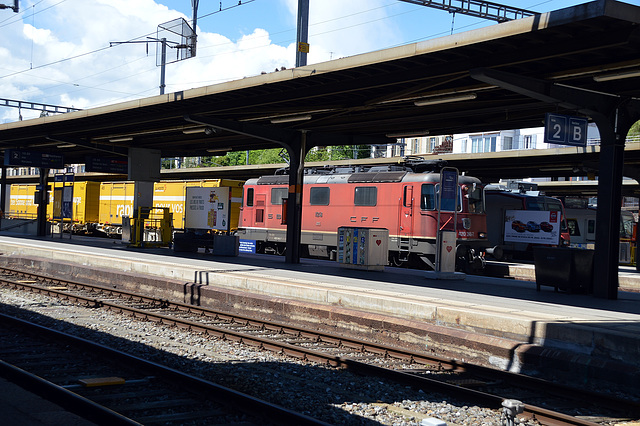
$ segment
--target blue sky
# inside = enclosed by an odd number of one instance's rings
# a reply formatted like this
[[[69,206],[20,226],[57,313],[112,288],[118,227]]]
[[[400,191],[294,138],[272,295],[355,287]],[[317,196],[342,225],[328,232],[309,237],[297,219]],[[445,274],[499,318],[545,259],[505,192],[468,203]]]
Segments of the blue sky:
[[[192,21],[192,0],[21,0],[19,15],[7,8],[0,11],[0,98],[4,98],[80,108],[96,107],[159,94],[160,69],[156,65],[156,45],[146,37],[155,37],[158,25],[180,17]],[[197,57],[166,65],[166,93],[242,78],[295,65],[296,18],[297,0],[270,0],[216,1],[200,0],[199,11]],[[393,0],[310,0],[309,64],[444,36],[496,24],[495,22]],[[586,2],[566,0],[493,0],[498,3],[539,12],[550,11]],[[0,122],[37,117],[40,112],[0,106]],[[149,44],[129,43],[110,47],[110,41],[149,41]],[[168,55],[176,54],[171,48]],[[13,0],[0,0],[6,4]],[[638,4],[638,0],[626,2]]]

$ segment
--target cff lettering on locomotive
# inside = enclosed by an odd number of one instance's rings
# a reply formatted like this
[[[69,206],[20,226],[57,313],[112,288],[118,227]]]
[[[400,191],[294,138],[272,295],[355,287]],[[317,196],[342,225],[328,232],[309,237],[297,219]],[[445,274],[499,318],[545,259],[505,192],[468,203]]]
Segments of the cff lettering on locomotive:
[[[386,228],[389,232],[389,265],[433,269],[435,262],[440,176],[439,170],[446,162],[406,158],[402,165],[361,168],[309,169],[303,178],[301,251],[303,256],[335,259],[338,227],[347,226]],[[248,180],[244,186],[238,233],[241,239],[255,241],[256,252],[283,254],[286,246],[286,228],[281,219],[283,200],[288,197],[288,177],[285,173]],[[458,210],[455,214],[441,212],[441,223],[457,219],[457,269],[468,273],[481,272],[484,268],[484,250],[487,245],[486,222],[483,198],[483,186],[478,178],[460,175],[458,185]]]

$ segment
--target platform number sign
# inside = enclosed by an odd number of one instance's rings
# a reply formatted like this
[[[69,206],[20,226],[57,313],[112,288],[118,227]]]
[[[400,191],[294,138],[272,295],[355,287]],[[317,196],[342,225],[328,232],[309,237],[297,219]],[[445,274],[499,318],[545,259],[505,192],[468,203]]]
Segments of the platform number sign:
[[[552,144],[556,144],[582,147],[586,147],[587,139],[587,132],[588,120],[584,118],[551,113],[547,113],[545,121],[545,138],[544,142]]]

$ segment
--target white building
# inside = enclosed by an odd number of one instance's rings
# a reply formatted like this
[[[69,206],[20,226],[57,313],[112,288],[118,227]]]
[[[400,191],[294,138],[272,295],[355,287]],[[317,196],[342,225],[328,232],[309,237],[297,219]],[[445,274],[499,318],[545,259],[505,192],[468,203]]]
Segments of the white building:
[[[467,153],[472,154],[476,153],[497,152],[515,150],[540,149],[554,148],[560,145],[544,143],[544,127],[482,132],[437,136],[408,137],[398,139],[398,144],[391,144],[387,146],[386,157],[413,155],[421,155],[435,153],[451,153],[460,154]],[[599,134],[595,124],[589,124],[587,138],[589,144],[599,144]]]

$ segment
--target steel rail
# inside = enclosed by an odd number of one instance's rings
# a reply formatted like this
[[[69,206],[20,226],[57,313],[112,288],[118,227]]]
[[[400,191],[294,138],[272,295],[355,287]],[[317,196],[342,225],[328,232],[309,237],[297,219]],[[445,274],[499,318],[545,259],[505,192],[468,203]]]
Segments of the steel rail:
[[[70,412],[74,413],[83,418],[91,421],[99,425],[128,426],[142,425],[126,417],[88,399],[6,362],[0,360],[0,375],[10,381],[39,396],[60,406]]]
[[[284,354],[295,358],[322,363],[335,367],[347,368],[365,374],[385,377],[411,386],[435,389],[451,393],[462,394],[471,399],[489,404],[494,408],[499,409],[504,398],[491,394],[404,372],[371,365],[350,358],[330,355],[322,352],[237,331],[168,316],[89,297],[69,294],[63,290],[45,288],[26,282],[22,283],[0,278],[0,283],[28,288],[34,292],[48,294],[63,299],[80,301],[90,306],[101,307],[117,312],[126,313],[134,317],[207,334],[219,338],[237,342]],[[42,279],[54,284],[96,289],[115,295],[121,295],[132,300],[151,303],[156,303],[158,307],[167,308],[174,307],[186,312],[207,316],[212,319],[226,319],[245,326],[263,327],[272,331],[285,332],[294,336],[314,338],[319,342],[333,343],[344,347],[366,351],[398,359],[412,361],[423,364],[435,364],[442,371],[465,371],[487,377],[498,377],[508,382],[526,386],[549,393],[551,387],[556,387],[561,396],[574,397],[578,390],[536,378],[456,361],[440,357],[392,348],[370,342],[338,336],[241,316],[218,312],[185,304],[95,285],[68,281],[26,272],[24,276],[33,279]],[[525,403],[523,417],[545,421],[545,425],[568,425],[593,426],[595,423]],[[640,410],[640,405],[585,391],[580,391],[580,396],[596,398],[599,403],[605,403],[629,409]]]
[[[112,348],[92,341],[55,330],[11,316],[0,314],[0,320],[21,327],[27,327],[39,333],[45,333],[60,341],[65,341],[108,355],[109,358],[119,360],[128,365],[152,371],[162,377],[166,377],[191,389],[209,395],[216,401],[222,404],[232,404],[240,411],[253,414],[260,413],[271,421],[285,425],[293,424],[300,425],[317,425],[328,426],[325,422],[260,399],[174,369]]]

